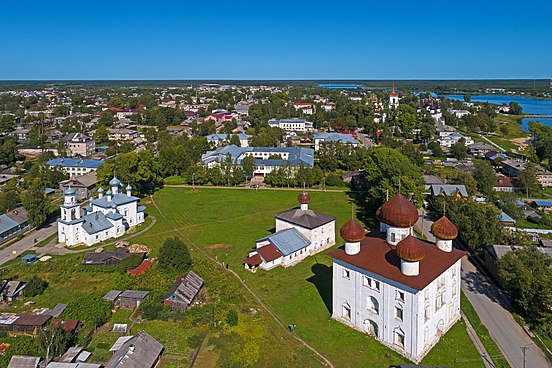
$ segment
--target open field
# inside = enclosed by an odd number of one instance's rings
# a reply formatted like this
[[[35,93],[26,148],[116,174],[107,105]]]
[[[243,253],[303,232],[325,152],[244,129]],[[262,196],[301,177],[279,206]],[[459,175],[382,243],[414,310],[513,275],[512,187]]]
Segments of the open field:
[[[269,234],[274,226],[274,214],[296,206],[297,191],[167,188],[154,194],[155,204],[149,197],[141,200],[148,208],[147,213],[158,220],[149,231],[137,236],[131,241],[144,244],[152,249],[150,256],[155,257],[165,238],[179,236],[188,243],[195,261],[194,269],[206,282],[204,301],[184,314],[170,315],[168,321],[145,321],[133,324],[132,333],[143,329],[163,343],[167,349],[161,367],[187,367],[200,339],[206,336],[198,357],[197,366],[212,366],[232,363],[241,366],[281,367],[286,366],[318,367],[323,365],[319,357],[300,343],[283,326],[293,323],[297,325],[295,333],[328,359],[336,367],[362,366],[369,367],[384,367],[408,361],[369,337],[331,319],[331,258],[322,253],[288,269],[278,268],[268,272],[260,271],[253,275],[242,267],[242,260],[253,247],[255,240]],[[115,267],[87,267],[79,265],[83,253],[55,257],[50,261],[29,266],[14,264],[1,270],[2,277],[26,280],[31,273],[47,280],[51,284],[43,294],[14,303],[11,310],[19,312],[40,307],[52,307],[58,303],[80,304],[92,293],[99,296],[112,289],[150,289],[150,301],[160,300],[175,279],[175,275],[166,275],[155,266],[139,278],[133,278]],[[483,367],[482,362],[461,320],[445,336],[424,360],[422,364],[460,367]],[[93,334],[88,348],[93,354],[93,361],[102,362],[109,358],[109,347],[121,335],[110,331],[114,323],[131,323],[129,311],[118,310],[110,318],[109,322]],[[337,229],[351,217],[351,205],[346,193],[312,192],[311,208],[337,216]],[[278,323],[230,273],[208,259],[197,248],[230,265],[277,318]],[[224,323],[229,309],[237,309],[239,316],[239,325],[231,327]],[[89,341],[85,335],[94,331],[85,325],[79,341]],[[36,304],[24,307],[23,302],[31,300]]]
[[[268,235],[274,226],[273,214],[297,206],[296,197],[299,191],[263,191],[212,189],[166,188],[157,193],[154,198],[162,213],[149,204],[148,209],[159,220],[151,231],[140,236],[134,240],[157,249],[166,237],[178,235],[172,228],[177,229],[193,247],[200,247],[214,257],[229,264],[277,315],[284,325],[292,323],[297,324],[296,333],[324,355],[336,366],[353,366],[386,367],[406,360],[366,335],[346,327],[331,319],[331,258],[322,253],[288,269],[278,268],[268,272],[260,271],[254,275],[242,268],[242,262],[248,251],[253,249],[255,240]],[[460,321],[432,351],[424,360],[423,364],[446,365],[461,367],[473,367],[482,366],[481,360]],[[312,192],[310,208],[337,216],[337,229],[351,217],[351,207],[348,196],[343,193]]]

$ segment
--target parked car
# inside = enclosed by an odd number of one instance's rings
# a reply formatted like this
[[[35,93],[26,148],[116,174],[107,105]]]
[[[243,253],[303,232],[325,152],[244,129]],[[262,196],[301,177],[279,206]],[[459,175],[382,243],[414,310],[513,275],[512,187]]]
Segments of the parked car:
[[[258,189],[259,187],[259,185],[257,184],[253,184],[249,186],[251,187],[249,188]]]

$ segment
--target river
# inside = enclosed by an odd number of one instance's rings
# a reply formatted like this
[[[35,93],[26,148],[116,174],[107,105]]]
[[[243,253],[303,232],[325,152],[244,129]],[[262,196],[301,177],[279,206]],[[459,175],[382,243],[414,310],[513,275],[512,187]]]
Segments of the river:
[[[552,100],[538,99],[530,97],[501,95],[471,95],[471,102],[485,102],[498,105],[507,104],[513,101],[518,103],[522,107],[524,114],[545,115],[552,116]],[[537,121],[545,125],[552,127],[552,118],[531,117],[522,119],[522,129],[527,130],[527,123],[530,121]],[[446,98],[463,101],[463,95],[445,95]]]

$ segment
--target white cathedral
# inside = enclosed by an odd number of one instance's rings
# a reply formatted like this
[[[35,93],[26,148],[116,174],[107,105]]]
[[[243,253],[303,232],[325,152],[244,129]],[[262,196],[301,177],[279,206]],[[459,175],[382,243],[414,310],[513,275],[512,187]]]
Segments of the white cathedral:
[[[415,238],[412,226],[419,220],[416,206],[399,193],[380,207],[375,215],[381,223],[380,231],[366,235],[363,227],[352,219],[340,229],[340,235],[345,241],[344,247],[331,251],[330,255],[333,259],[333,307],[332,318],[353,328],[373,336],[379,341],[417,364],[460,318],[460,294],[461,260],[466,253],[452,247],[452,242],[458,233],[454,224],[444,216],[435,222],[431,229],[436,238],[435,244]]]
[[[113,238],[121,237],[129,229],[144,222],[144,216],[145,206],[138,205],[138,198],[131,195],[132,188],[129,184],[126,188],[126,194],[122,192],[122,184],[116,177],[109,182],[110,189],[104,195],[103,188],[98,189],[98,199],[90,198],[88,206],[84,207],[82,216],[80,207],[76,199],[76,190],[69,187],[64,193],[64,203],[61,207],[61,216],[58,222],[58,242],[70,246],[83,243],[89,246]]]

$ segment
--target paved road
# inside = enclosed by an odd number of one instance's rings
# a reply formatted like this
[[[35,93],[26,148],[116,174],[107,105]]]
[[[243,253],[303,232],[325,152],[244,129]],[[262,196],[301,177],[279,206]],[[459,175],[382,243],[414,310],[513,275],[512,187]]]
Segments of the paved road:
[[[508,300],[501,290],[490,281],[486,276],[479,272],[473,264],[467,259],[462,259],[462,289],[484,324],[512,367],[527,367],[544,368],[552,366],[543,353],[533,342],[524,330],[514,319],[509,311],[510,307]],[[526,353],[526,365],[524,365],[524,359],[521,347],[528,346]]]
[[[462,262],[462,289],[483,323],[489,331],[491,336],[501,350],[511,366],[515,368],[543,368],[552,367],[552,365],[547,359],[541,349],[535,345],[531,339],[523,329],[514,319],[509,311],[510,307],[506,295],[471,263],[468,259],[464,258]],[[426,217],[423,222],[423,230],[420,220],[417,224],[417,229],[422,231],[428,238],[435,239],[429,231],[432,221]],[[522,347],[528,346],[526,353],[526,364],[524,367]]]
[[[53,234],[57,231],[57,223],[55,221],[37,230],[34,230],[27,234],[24,238],[9,245],[0,250],[0,265],[5,263],[15,258],[19,255],[24,252],[32,249],[35,245],[35,238],[37,243],[47,238]],[[14,250],[17,254],[12,254]]]

